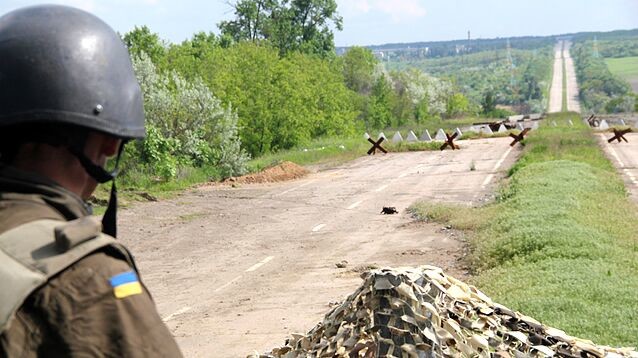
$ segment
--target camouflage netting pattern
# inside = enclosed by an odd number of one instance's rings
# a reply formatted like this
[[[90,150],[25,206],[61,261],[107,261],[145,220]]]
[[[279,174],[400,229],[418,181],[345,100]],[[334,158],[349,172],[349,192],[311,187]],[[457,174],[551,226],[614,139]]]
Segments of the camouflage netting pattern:
[[[444,274],[439,267],[423,266],[418,268],[384,269],[373,270],[362,275],[364,282],[361,287],[341,304],[333,308],[318,325],[306,335],[293,334],[283,347],[276,348],[266,354],[248,356],[253,358],[352,357],[424,358],[429,357],[611,357],[638,357],[638,353],[632,348],[614,348],[596,345],[590,341],[572,337],[560,330],[543,325],[535,320],[496,303],[476,288]]]

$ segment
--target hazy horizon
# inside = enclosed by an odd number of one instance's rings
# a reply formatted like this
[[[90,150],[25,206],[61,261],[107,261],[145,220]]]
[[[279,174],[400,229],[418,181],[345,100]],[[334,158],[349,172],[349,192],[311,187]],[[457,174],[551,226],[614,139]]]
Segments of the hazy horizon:
[[[603,32],[638,28],[638,0],[610,0],[603,2],[596,0],[537,0],[532,3],[520,1],[486,0],[479,2],[468,0],[438,1],[419,0],[337,0],[339,13],[343,18],[344,30],[335,32],[335,43],[336,47],[361,46],[373,46],[385,44],[465,40],[469,29],[472,39],[486,39],[531,36],[549,36],[582,32]],[[223,0],[207,1],[183,0],[178,3],[166,0],[49,0],[48,2],[78,7],[91,12],[100,17],[121,33],[125,33],[137,26],[146,25],[163,39],[178,44],[200,31],[219,33],[217,26],[218,22],[234,18],[232,8]],[[0,6],[0,15],[21,7],[42,3],[36,0],[3,0]]]

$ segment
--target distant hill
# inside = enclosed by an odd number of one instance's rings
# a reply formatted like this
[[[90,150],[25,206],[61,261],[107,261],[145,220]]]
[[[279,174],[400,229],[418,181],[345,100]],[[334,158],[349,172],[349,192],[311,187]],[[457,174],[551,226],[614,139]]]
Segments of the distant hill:
[[[379,57],[383,58],[388,56],[393,57],[404,57],[435,58],[502,49],[506,48],[508,45],[514,49],[532,50],[547,46],[553,43],[559,38],[572,38],[575,40],[583,40],[596,38],[599,40],[604,40],[634,38],[638,36],[638,29],[630,30],[618,30],[606,32],[585,32],[545,36],[533,36],[498,38],[488,39],[471,39],[443,41],[418,42],[406,43],[394,43],[364,46],[370,49]],[[341,55],[350,47],[337,47],[337,54]]]

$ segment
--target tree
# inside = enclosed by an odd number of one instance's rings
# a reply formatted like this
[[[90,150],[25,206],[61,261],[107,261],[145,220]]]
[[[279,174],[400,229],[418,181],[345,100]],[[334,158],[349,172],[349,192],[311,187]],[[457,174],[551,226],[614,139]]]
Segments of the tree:
[[[254,41],[266,39],[269,32],[270,25],[275,12],[280,8],[279,0],[237,0],[234,4],[228,3],[234,10],[235,20],[223,21],[217,25],[223,34],[228,35],[237,42],[244,40]]]
[[[162,41],[157,33],[152,33],[148,27],[145,25],[141,27],[134,26],[134,29],[127,33],[123,37],[123,41],[127,47],[130,53],[133,57],[137,56],[138,58],[144,52],[156,66],[163,63],[167,45]]]
[[[334,52],[334,40],[332,29],[342,30],[342,19],[337,12],[337,5],[335,0],[239,0],[230,5],[234,8],[235,20],[219,22],[218,26],[223,34],[231,37],[238,42],[244,40],[252,41],[267,40],[279,49],[280,55],[284,56],[292,51],[300,51],[306,53],[317,54],[323,57],[330,57]]]
[[[369,94],[374,82],[374,72],[377,65],[378,61],[369,49],[362,47],[355,46],[348,49],[346,53],[340,58],[345,83],[348,88],[360,94]]]
[[[492,112],[496,109],[496,100],[493,92],[491,91],[487,91],[481,104],[482,106],[482,113],[484,114],[488,114]]]
[[[392,124],[393,116],[392,112],[394,91],[393,93],[391,86],[384,75],[378,77],[372,89],[372,92],[369,100],[368,113],[366,120],[368,128],[381,129],[389,126]]]
[[[466,113],[469,109],[469,102],[467,98],[461,93],[455,93],[448,98],[446,114],[448,118],[452,118]]]

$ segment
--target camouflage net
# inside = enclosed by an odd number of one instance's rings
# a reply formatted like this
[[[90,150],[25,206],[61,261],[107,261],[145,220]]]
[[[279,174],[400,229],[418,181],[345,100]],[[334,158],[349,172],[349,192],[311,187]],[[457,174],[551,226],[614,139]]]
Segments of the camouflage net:
[[[363,274],[364,284],[340,305],[333,308],[318,325],[306,335],[292,335],[283,347],[276,348],[267,354],[249,356],[255,358],[341,357],[345,358],[362,357],[368,358],[377,357],[415,358],[436,357],[628,357],[638,357],[638,353],[632,348],[614,348],[596,345],[589,341],[572,337],[560,330],[545,326],[535,320],[496,303],[476,288],[444,274],[439,267],[423,266],[418,268],[374,270]]]

